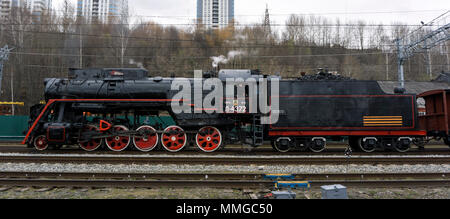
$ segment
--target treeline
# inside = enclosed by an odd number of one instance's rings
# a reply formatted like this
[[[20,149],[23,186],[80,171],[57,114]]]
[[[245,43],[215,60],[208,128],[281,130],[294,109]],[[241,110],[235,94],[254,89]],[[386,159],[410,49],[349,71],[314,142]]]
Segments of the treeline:
[[[212,70],[214,60],[221,68],[259,69],[266,74],[278,74],[284,77],[298,77],[302,71],[313,75],[318,68],[327,68],[344,76],[367,80],[397,80],[397,56],[393,40],[410,32],[414,27],[398,23],[391,25],[376,25],[360,21],[345,23],[337,19],[333,20],[319,16],[308,16],[292,15],[283,26],[272,25],[270,28],[261,24],[247,25],[236,24],[222,30],[211,30],[198,25],[168,26],[149,21],[131,21],[132,17],[114,17],[108,23],[88,22],[81,17],[76,17],[74,9],[70,4],[65,4],[60,13],[45,12],[38,16],[31,15],[25,8],[15,8],[8,18],[1,20],[0,31],[0,46],[8,45],[15,48],[5,66],[0,101],[8,101],[12,100],[25,102],[25,107],[16,108],[16,113],[26,114],[28,107],[43,99],[43,79],[49,77],[66,77],[68,68],[108,67],[145,67],[152,76],[175,76],[192,77],[194,69]],[[417,54],[405,64],[405,80],[427,81],[431,79],[427,72],[426,54]],[[448,71],[448,53],[440,48],[431,51],[433,78],[441,71]]]

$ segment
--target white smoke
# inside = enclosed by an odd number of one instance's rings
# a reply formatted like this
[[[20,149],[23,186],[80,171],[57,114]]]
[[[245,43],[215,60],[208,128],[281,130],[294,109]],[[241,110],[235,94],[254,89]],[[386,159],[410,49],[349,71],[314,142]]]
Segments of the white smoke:
[[[139,68],[144,68],[143,63],[139,62],[135,62],[135,60],[134,59],[130,59],[129,62],[130,65],[135,65]]]
[[[243,51],[229,51],[227,57],[223,56],[225,55],[215,56],[214,56],[210,58],[214,61],[213,62],[212,64],[213,68],[217,68],[219,64],[226,64],[231,60],[237,56],[244,55],[247,53]]]

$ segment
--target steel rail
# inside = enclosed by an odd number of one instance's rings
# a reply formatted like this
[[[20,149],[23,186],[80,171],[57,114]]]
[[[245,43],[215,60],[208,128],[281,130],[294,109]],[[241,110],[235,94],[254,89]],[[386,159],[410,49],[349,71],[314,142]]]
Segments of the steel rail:
[[[225,148],[219,151],[213,153],[213,155],[265,155],[269,156],[286,155],[298,156],[305,155],[344,155],[345,151],[345,148],[329,148],[320,153],[309,152],[309,151],[304,152],[294,151],[283,154],[278,152],[274,152],[272,148],[265,147],[255,148],[251,151],[247,151],[242,147],[232,147],[228,148]],[[36,154],[79,154],[102,155],[106,154],[117,155],[117,152],[106,150],[100,150],[92,152],[87,152],[78,148],[66,148],[57,150],[37,151],[33,148],[29,148],[22,146],[0,146],[0,152],[7,153],[20,153],[27,154],[25,153]],[[379,155],[379,156],[386,155],[450,155],[450,151],[448,146],[442,146],[442,148],[429,148],[424,151],[416,150],[412,150],[404,153],[392,152],[375,152],[371,153],[357,152],[353,152],[352,155],[356,156]],[[138,151],[122,151],[119,155],[141,155],[145,154],[158,155],[173,155],[173,153],[165,151],[155,151],[157,150],[145,153]],[[176,155],[201,155],[205,153],[194,148],[185,148],[187,149],[176,153]]]
[[[111,173],[89,172],[30,172],[7,171],[3,172],[0,172],[0,178],[48,178],[71,179],[142,179],[165,180],[175,179],[204,180],[258,180],[263,179],[265,174],[253,173]],[[450,179],[450,172],[440,173],[434,172],[436,173],[316,173],[310,174],[306,173],[292,174],[296,180],[347,180],[392,179]]]
[[[4,186],[51,187],[88,187],[129,188],[133,188],[178,187],[186,188],[191,187],[235,188],[274,188],[274,182],[262,180],[91,180],[69,179],[0,179],[0,183]],[[450,186],[450,180],[321,180],[319,181],[311,181],[311,186],[315,187],[332,184],[341,184],[350,187],[425,187],[429,186],[438,187],[446,187]]]
[[[23,155],[15,156],[0,155],[0,163],[88,163],[111,164],[211,164],[221,164],[226,165],[249,164],[274,165],[299,165],[303,164],[308,165],[351,164],[369,164],[373,165],[382,164],[450,164],[450,157],[407,157],[403,156],[385,157],[368,156],[362,157],[329,157],[325,156],[315,157],[297,157],[293,156],[275,157],[239,156],[241,157],[227,156],[176,156],[172,157],[168,156],[69,156],[56,156]]]

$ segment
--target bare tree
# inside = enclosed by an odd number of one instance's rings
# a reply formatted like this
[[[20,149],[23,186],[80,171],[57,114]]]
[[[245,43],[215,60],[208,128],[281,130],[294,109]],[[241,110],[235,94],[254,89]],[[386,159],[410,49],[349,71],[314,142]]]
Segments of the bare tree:
[[[366,25],[365,21],[359,20],[357,23],[356,36],[359,42],[359,48],[362,50],[364,50],[365,41],[365,37]]]

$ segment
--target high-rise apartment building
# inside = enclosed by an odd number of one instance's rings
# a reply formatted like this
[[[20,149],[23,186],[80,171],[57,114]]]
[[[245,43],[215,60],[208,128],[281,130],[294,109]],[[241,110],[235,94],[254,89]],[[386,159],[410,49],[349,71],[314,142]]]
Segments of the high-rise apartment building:
[[[84,17],[90,22],[96,20],[105,23],[111,20],[111,18],[120,18],[120,16],[128,16],[128,0],[78,0],[77,5],[77,15]]]
[[[198,22],[208,27],[213,28],[221,28],[226,27],[233,22],[234,18],[234,0],[197,0],[197,18]]]
[[[35,15],[39,15],[45,10],[50,10],[52,7],[52,0],[0,0],[0,17],[4,18],[10,15],[11,11],[13,8],[22,7],[26,7],[31,13]]]

